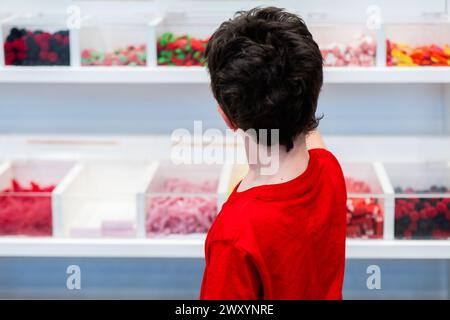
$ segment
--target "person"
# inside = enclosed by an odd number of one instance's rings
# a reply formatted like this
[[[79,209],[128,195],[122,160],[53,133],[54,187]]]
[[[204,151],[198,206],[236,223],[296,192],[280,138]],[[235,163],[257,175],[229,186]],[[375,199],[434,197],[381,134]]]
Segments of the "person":
[[[267,7],[237,13],[234,18],[222,23],[210,38],[205,54],[210,75],[212,92],[219,105],[218,110],[229,128],[245,132],[253,130],[257,134],[245,142],[248,159],[250,149],[256,146],[278,156],[270,160],[277,161],[277,171],[263,174],[264,165],[260,160],[249,164],[249,172],[229,196],[208,233],[205,245],[205,267],[199,299],[342,299],[342,287],[345,265],[346,203],[345,181],[338,161],[324,146],[317,128],[320,119],[316,115],[317,104],[323,81],[323,60],[318,46],[301,18],[282,9]],[[262,130],[277,131],[277,139],[262,139]]]

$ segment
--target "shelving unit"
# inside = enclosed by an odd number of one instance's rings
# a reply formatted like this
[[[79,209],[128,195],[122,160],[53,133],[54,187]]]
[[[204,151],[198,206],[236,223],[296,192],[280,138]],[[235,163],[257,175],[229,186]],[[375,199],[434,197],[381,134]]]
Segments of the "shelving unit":
[[[22,83],[69,84],[119,84],[123,83],[134,84],[209,84],[209,77],[205,68],[201,67],[162,67],[140,68],[114,67],[2,67],[0,71],[0,83],[13,83],[18,84]],[[324,73],[324,84],[450,84],[450,68],[443,67],[327,67]]]
[[[178,1],[158,2],[136,5],[136,11],[147,5],[157,14],[142,25],[146,29],[147,65],[141,68],[129,67],[80,67],[81,31],[70,30],[71,65],[66,67],[26,67],[4,66],[0,58],[0,93],[4,102],[0,106],[0,127],[4,128],[0,137],[0,150],[8,150],[1,157],[41,157],[68,158],[74,160],[120,158],[124,156],[155,160],[168,157],[170,150],[169,134],[173,126],[179,128],[195,118],[214,124],[211,115],[204,117],[214,103],[209,92],[209,77],[204,67],[157,67],[156,39],[164,31],[165,13],[176,13],[180,18],[180,23],[174,30],[183,30],[184,19],[190,23],[198,21],[199,34],[205,35],[211,28],[209,16],[213,16],[205,2],[185,1],[181,7]],[[394,226],[393,190],[383,169],[383,161],[433,160],[450,161],[450,67],[385,67],[385,28],[376,32],[378,47],[375,67],[326,67],[324,75],[325,84],[319,107],[326,108],[325,121],[337,122],[341,128],[354,125],[357,129],[349,129],[346,137],[334,137],[336,127],[329,128],[329,146],[340,160],[373,162],[385,196],[384,240],[348,240],[347,255],[348,259],[450,259],[450,241],[439,240],[425,241],[393,240]],[[0,256],[145,257],[203,257],[204,236],[170,237],[165,238],[135,239],[82,239],[0,238]],[[422,20],[426,17],[442,17],[447,4],[446,0],[432,0],[426,3],[415,1],[410,10],[400,17],[392,17],[389,12],[400,12],[400,4],[381,0],[375,2],[392,9],[386,11],[385,24],[395,23],[397,18],[404,21]],[[356,16],[321,3],[310,2],[293,9],[305,17],[308,24],[314,25],[323,16],[336,21],[343,20],[365,24],[367,17],[364,8],[355,10]],[[376,123],[387,124],[388,129],[367,129],[364,125],[363,111]],[[236,4],[222,3],[216,6],[229,13],[236,11]],[[49,130],[58,133],[58,138],[38,136],[39,130]],[[64,137],[72,122],[77,123],[80,131]],[[83,10],[91,8],[94,15],[103,13],[100,7],[83,4]],[[426,123],[417,135],[411,134],[413,124]],[[129,139],[125,136],[131,132],[145,133],[144,137]],[[395,127],[395,117],[412,124]],[[185,12],[198,10],[195,20],[187,17]],[[254,2],[246,1],[242,8],[254,7]],[[127,107],[131,107],[134,113],[129,120]],[[92,129],[98,136],[85,137]],[[356,6],[365,6],[372,3],[361,1]],[[132,94],[120,90],[125,84]],[[140,225],[145,220],[142,213],[138,218]],[[116,5],[115,14],[121,13],[120,5]],[[361,134],[377,134],[372,139]],[[70,118],[67,123],[59,122],[62,118]],[[295,3],[290,1],[287,7],[296,7]],[[130,122],[120,127],[124,118]],[[25,137],[15,134],[34,133]],[[144,232],[142,227],[138,233],[143,237]],[[164,132],[156,126],[167,127]],[[105,132],[115,137],[102,136]]]
[[[181,239],[174,236],[160,239],[53,239],[31,238],[6,238],[0,239],[0,257],[69,257],[124,258],[204,258],[204,236],[189,237]],[[422,241],[418,240],[402,240],[347,240],[346,259],[450,259],[450,246],[447,240]]]
[[[379,240],[347,239],[347,259],[450,259],[450,240],[393,240],[394,222],[393,216],[394,212],[393,203],[392,185],[384,169],[383,162],[403,161],[402,156],[408,159],[413,157],[419,162],[427,159],[427,153],[432,153],[438,160],[450,162],[450,148],[444,148],[450,144],[450,138],[380,137],[325,137],[325,141],[331,150],[335,152],[342,161],[355,160],[354,151],[369,146],[378,156],[362,151],[356,161],[370,163],[375,158],[379,160],[373,166],[384,193],[385,201],[385,211],[384,238]],[[158,236],[149,238],[93,239],[76,239],[63,237],[61,232],[56,232],[54,238],[14,237],[0,237],[0,257],[71,257],[176,258],[202,258],[203,254],[205,234]],[[80,141],[78,136],[62,136],[59,145],[49,136],[16,136],[10,137],[0,135],[0,150],[12,145],[16,147],[10,158],[30,157],[30,153],[36,148],[35,142],[40,141],[45,154],[51,154],[63,146],[65,150],[74,159],[94,159],[98,162],[113,158],[118,154],[126,154],[132,157],[142,157],[141,151],[152,146],[163,152],[157,157],[165,158],[170,151],[169,137],[124,137],[111,139],[115,144],[94,144],[107,138],[94,136],[85,136],[82,141],[84,146],[94,146],[99,155],[93,155],[89,150],[79,149],[79,145],[73,142]],[[226,177],[230,175],[230,169],[225,167],[221,171],[221,191],[217,196],[224,195],[229,188]],[[70,184],[66,183],[58,188],[64,191]],[[138,224],[145,223],[144,219],[139,218]],[[65,177],[70,182],[77,174],[73,174],[73,178]],[[57,200],[62,196],[57,191]],[[56,228],[62,228],[59,221]],[[60,200],[53,204],[58,207]]]

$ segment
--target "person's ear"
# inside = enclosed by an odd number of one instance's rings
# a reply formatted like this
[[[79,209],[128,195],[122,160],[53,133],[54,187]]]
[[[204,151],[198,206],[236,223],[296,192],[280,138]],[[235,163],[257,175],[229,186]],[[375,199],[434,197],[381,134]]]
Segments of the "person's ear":
[[[227,126],[229,128],[234,131],[238,130],[237,129],[237,127],[229,118],[224,112],[222,108],[219,105],[217,109]]]

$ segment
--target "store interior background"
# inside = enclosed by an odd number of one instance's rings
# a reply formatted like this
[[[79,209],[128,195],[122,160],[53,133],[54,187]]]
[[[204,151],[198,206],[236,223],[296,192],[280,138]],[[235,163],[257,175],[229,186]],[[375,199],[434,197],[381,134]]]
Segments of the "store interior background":
[[[207,84],[203,83],[177,84],[91,84],[1,83],[0,88],[0,134],[73,135],[93,135],[106,136],[158,134],[169,135],[177,128],[193,129],[194,120],[203,120],[204,127],[225,129]],[[202,259],[90,258],[45,258],[0,257],[0,298],[197,298],[204,265]],[[410,137],[447,137],[450,133],[450,112],[445,99],[448,86],[440,83],[391,84],[387,83],[368,84],[326,83],[319,104],[319,113],[325,114],[319,128],[326,138],[335,136]],[[64,12],[69,4],[77,3],[83,11],[114,15],[132,16],[140,12],[156,10],[201,11],[207,15],[210,10],[224,10],[231,12],[259,5],[273,5],[295,9],[303,16],[325,12],[328,19],[334,23],[347,22],[364,24],[367,18],[366,9],[369,5],[380,5],[384,21],[411,21],[435,14],[446,13],[448,1],[442,0],[389,0],[251,1],[177,1],[183,5],[174,6],[175,1],[130,1],[0,0],[0,11],[30,10]],[[450,261],[437,259],[423,260],[365,260],[352,259],[347,261],[345,280],[344,297],[349,299],[414,298],[427,298],[446,299],[450,297]],[[83,271],[82,290],[68,291],[65,286],[67,276],[65,268],[70,264],[78,264]],[[382,272],[382,290],[368,290],[366,284],[366,267],[373,264],[381,266]]]

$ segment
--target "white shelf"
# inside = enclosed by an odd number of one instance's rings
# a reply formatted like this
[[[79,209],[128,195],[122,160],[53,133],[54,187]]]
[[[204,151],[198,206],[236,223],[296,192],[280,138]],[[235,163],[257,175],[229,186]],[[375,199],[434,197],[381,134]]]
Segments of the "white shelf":
[[[205,69],[201,67],[108,67],[5,67],[0,69],[0,83],[126,83],[130,84],[143,83],[208,83],[209,79]]]
[[[205,68],[200,67],[86,67],[2,67],[0,71],[0,83],[171,83],[175,84],[188,83],[194,83],[205,84],[209,83],[209,78]],[[375,67],[353,67],[343,68],[331,67],[325,69],[324,79],[325,83],[333,84],[346,83],[362,84],[379,83],[450,83],[450,67],[403,67],[399,68]]]
[[[204,235],[195,235],[197,236],[173,237],[154,239],[78,239],[34,238],[0,238],[0,257],[78,257],[121,258],[204,258]],[[346,258],[351,259],[450,259],[450,240],[352,240],[347,240]]]

